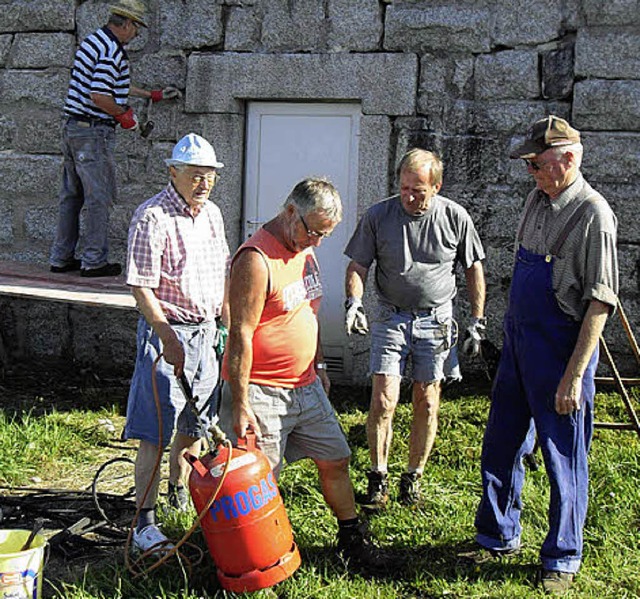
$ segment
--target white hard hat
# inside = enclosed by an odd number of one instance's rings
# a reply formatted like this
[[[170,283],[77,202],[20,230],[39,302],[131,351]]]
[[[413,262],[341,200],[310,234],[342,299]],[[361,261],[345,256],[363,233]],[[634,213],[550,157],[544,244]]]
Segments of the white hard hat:
[[[179,140],[173,149],[172,156],[170,159],[165,159],[166,166],[185,165],[200,166],[216,168],[221,168],[225,165],[218,161],[213,147],[206,139],[194,133],[190,133]]]

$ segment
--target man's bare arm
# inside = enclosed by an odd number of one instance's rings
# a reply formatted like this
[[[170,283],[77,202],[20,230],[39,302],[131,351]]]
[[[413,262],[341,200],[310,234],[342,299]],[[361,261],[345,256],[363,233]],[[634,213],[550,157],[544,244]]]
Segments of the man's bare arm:
[[[345,284],[346,298],[354,297],[358,299],[362,299],[364,293],[365,285],[368,273],[368,268],[361,265],[353,260],[351,260],[346,271]]]
[[[139,309],[142,314],[162,342],[164,360],[168,363],[174,366],[174,374],[179,377],[183,372],[185,357],[183,347],[174,331],[171,327],[167,319],[155,294],[151,288],[132,286],[132,293]]]
[[[265,303],[269,276],[267,267],[262,256],[254,250],[248,249],[243,251],[236,257],[231,272],[229,284],[229,303],[230,323],[227,353],[230,386],[232,394],[234,429],[238,437],[244,437],[248,427],[260,435],[259,427],[249,403],[248,389],[253,355],[253,336],[261,317]]]
[[[583,376],[604,329],[608,315],[611,310],[611,306],[597,300],[592,300],[590,303],[581,326],[577,342],[564,374],[558,387],[555,399],[555,407],[558,414],[568,414],[581,408],[581,393]]]
[[[475,261],[469,268],[465,270],[468,297],[471,307],[472,316],[476,318],[483,318],[484,313],[486,288],[483,267],[481,261]]]

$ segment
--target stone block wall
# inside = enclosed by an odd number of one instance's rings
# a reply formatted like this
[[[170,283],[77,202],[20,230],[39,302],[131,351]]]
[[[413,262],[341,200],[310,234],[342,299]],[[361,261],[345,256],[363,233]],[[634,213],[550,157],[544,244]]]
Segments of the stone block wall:
[[[113,259],[124,260],[127,227],[133,208],[167,183],[162,161],[178,138],[192,129],[211,139],[226,168],[214,194],[224,213],[229,239],[234,248],[240,241],[246,101],[251,100],[356,101],[361,103],[364,124],[360,144],[359,211],[395,190],[395,166],[404,151],[415,144],[438,151],[445,161],[444,194],[469,208],[487,249],[488,312],[491,334],[497,341],[511,275],[513,238],[518,216],[531,182],[521,162],[508,160],[509,148],[519,140],[531,122],[551,112],[567,118],[584,134],[584,176],[610,201],[619,218],[621,297],[635,331],[640,323],[640,231],[633,216],[640,186],[640,0],[148,0],[150,27],[129,45],[134,84],[149,88],[175,84],[185,92],[182,101],[150,107],[138,100],[131,103],[143,120],[151,117],[157,125],[148,140],[120,130],[117,136],[119,195],[114,205],[111,232]],[[54,231],[61,164],[59,129],[73,51],[82,38],[106,21],[107,3],[97,0],[11,0],[11,10],[0,11],[0,223],[0,259],[45,262]],[[73,350],[78,344],[66,343],[72,360],[92,359],[96,346]],[[52,354],[57,346],[38,343],[23,352]],[[612,344],[623,352],[625,345],[611,326]],[[464,321],[466,302],[462,291],[460,302]]]

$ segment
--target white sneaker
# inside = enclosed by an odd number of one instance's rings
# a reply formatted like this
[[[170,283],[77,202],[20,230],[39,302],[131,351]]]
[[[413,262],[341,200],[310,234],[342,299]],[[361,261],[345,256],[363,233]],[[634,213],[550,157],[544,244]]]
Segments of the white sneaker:
[[[151,524],[139,531],[135,530],[133,534],[133,547],[142,552],[146,552],[154,548],[156,552],[163,553],[171,550],[174,546],[160,530],[155,524]]]

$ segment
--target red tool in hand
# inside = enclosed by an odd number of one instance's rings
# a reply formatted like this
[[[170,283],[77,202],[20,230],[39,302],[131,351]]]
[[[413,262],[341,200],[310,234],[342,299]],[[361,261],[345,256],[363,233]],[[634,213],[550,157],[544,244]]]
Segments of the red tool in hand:
[[[137,130],[139,127],[139,122],[132,108],[128,106],[128,108],[125,112],[114,117],[116,121],[120,124],[123,129],[133,131]]]

